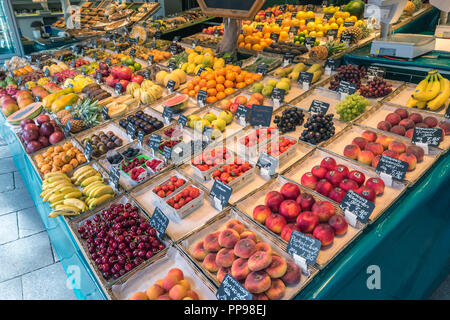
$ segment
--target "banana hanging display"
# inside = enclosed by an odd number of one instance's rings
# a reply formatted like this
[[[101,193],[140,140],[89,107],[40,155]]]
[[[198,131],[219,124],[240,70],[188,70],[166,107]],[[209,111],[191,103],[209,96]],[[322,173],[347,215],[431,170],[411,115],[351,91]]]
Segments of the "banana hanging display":
[[[448,102],[450,95],[450,81],[442,76],[435,70],[431,70],[428,74],[427,77],[418,84],[408,101],[407,100],[406,106],[411,107],[416,107],[420,109],[426,108],[433,111],[438,109],[444,106],[445,110],[448,106]]]

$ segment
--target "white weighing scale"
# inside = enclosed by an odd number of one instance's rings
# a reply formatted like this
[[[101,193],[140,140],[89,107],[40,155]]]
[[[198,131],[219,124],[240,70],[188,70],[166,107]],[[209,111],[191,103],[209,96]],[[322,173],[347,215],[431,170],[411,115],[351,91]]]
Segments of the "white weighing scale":
[[[381,35],[379,40],[374,40],[371,46],[370,54],[377,56],[387,56],[399,58],[406,58],[410,60],[434,50],[437,37],[429,35],[407,34],[392,34],[392,24],[397,22],[402,13],[407,1],[408,0],[369,0],[367,5],[377,6],[379,9],[379,15],[381,26]],[[438,0],[441,1],[450,1],[448,0]]]
[[[450,1],[448,0],[430,0],[430,4],[432,5],[441,11],[440,16],[439,22],[436,28],[435,32],[435,36],[439,38],[450,39],[450,23],[449,19],[450,7]]]

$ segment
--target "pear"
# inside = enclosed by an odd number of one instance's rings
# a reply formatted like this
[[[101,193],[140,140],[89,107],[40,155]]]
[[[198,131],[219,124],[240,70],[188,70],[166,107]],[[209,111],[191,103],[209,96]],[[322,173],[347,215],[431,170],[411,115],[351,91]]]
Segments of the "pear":
[[[271,86],[266,85],[263,89],[261,93],[263,96],[268,97],[270,96],[273,90],[273,87]]]
[[[261,93],[264,87],[261,83],[257,83],[253,85],[252,90],[253,93]]]
[[[213,121],[217,119],[217,117],[214,113],[210,112],[203,117],[203,118],[207,120],[212,123]]]
[[[290,80],[295,82],[297,81],[299,76],[299,72],[293,72],[291,73],[290,73],[288,77],[289,77]]]
[[[233,114],[229,111],[221,111],[221,113],[219,115],[219,119],[223,119],[226,123],[227,124],[231,123],[231,122],[233,118]]]
[[[306,65],[303,63],[299,63],[295,65],[292,71],[292,72],[297,73],[298,73],[302,72],[306,70]]]
[[[215,120],[211,123],[213,127],[218,129],[222,132],[224,131],[227,123],[225,122],[227,121],[221,118],[220,118]]]
[[[277,81],[275,80],[269,80],[266,82],[266,86],[276,87],[275,86],[277,85]]]

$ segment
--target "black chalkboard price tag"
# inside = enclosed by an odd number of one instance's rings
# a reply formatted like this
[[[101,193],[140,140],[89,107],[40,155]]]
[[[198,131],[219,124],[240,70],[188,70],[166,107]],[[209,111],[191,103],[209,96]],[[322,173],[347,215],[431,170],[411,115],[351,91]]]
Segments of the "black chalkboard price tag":
[[[75,59],[72,59],[70,65],[71,68],[75,68],[76,62],[75,64]]]
[[[253,297],[251,293],[246,290],[242,285],[229,274],[227,273],[224,278],[217,291],[216,296],[218,300],[252,300]]]
[[[176,43],[180,41],[180,36],[176,36],[173,38],[173,42]]]
[[[345,81],[341,80],[338,86],[337,91],[341,96],[341,99],[345,98],[348,95],[350,95],[356,92],[357,88],[357,85],[350,82]]]
[[[380,159],[376,168],[376,172],[380,174],[380,176],[387,185],[392,185],[392,179],[399,181],[403,181],[408,168],[408,163],[388,156],[382,155]]]
[[[175,61],[170,61],[168,65],[169,71],[172,72],[176,69],[177,65]]]
[[[311,104],[309,110],[310,113],[325,114],[326,114],[329,108],[329,103],[326,103],[322,101],[314,99]]]
[[[369,66],[366,71],[367,76],[369,81],[372,81],[374,78],[379,77],[384,77],[386,70],[385,68],[374,66]]]
[[[165,119],[166,123],[170,123],[173,117],[173,109],[165,106],[163,110],[162,118],[163,117]]]
[[[203,90],[199,90],[197,96],[197,101],[200,107],[204,107],[206,103],[207,93],[207,92]]]
[[[149,65],[151,65],[149,66],[153,65],[154,60],[154,56],[153,55],[149,55],[147,60]]]
[[[86,66],[82,66],[81,71],[82,75],[86,75]]]
[[[258,24],[257,23],[256,28],[260,33],[263,29],[264,25],[262,24]]]
[[[306,11],[314,11],[314,5],[312,4],[307,4],[305,12]]]
[[[293,256],[296,261],[302,269],[305,274],[309,274],[307,265],[314,265],[321,247],[321,243],[319,240],[295,230],[294,230],[291,235],[286,249],[287,253]]]
[[[171,80],[169,80],[166,87],[171,94],[174,90],[175,85],[176,85],[175,81]]]
[[[156,49],[157,45],[156,46],[156,42],[152,42],[150,45],[151,50],[152,49]]]
[[[420,144],[426,144],[427,146],[438,147],[440,143],[442,140],[442,129],[440,128],[427,128],[417,127],[417,125],[414,129],[412,139],[412,143],[419,145]]]
[[[217,28],[216,28],[213,33],[214,37],[217,38],[220,36],[221,32],[221,30]]]
[[[145,131],[143,131],[142,129],[138,131],[137,135],[137,139],[140,144],[143,145],[144,135],[145,137]]]
[[[314,47],[316,39],[315,37],[306,37],[304,43],[307,48],[310,49]]]
[[[64,134],[67,137],[69,137],[71,129],[71,121],[69,120],[63,128]]]
[[[38,69],[40,69],[41,63],[42,62],[38,59],[37,61],[36,59],[36,65]]]
[[[123,86],[122,85],[119,81],[118,84],[117,82],[114,88],[114,90],[117,95],[121,94]]]
[[[96,52],[94,52],[93,57],[93,58],[96,62],[98,59],[98,53]]]
[[[285,65],[290,64],[292,63],[295,57],[293,53],[288,52],[283,55],[283,61]]]
[[[169,46],[169,51],[173,54],[171,55],[176,55],[178,50],[178,46],[177,46],[176,42],[172,42]]]
[[[265,152],[261,152],[256,165],[260,168],[260,171],[261,175],[266,176],[271,176],[275,174],[277,170],[279,161],[278,162],[278,158],[276,158],[270,155]]]
[[[264,76],[267,74],[268,70],[268,66],[266,64],[262,63],[257,66],[256,73],[260,73],[263,77]]]
[[[36,95],[34,101],[37,102],[41,101],[40,98],[40,96]]]
[[[99,84],[103,83],[102,82],[102,74],[99,72],[97,72],[96,77],[96,82]]]
[[[144,79],[150,80],[150,77],[151,75],[149,70],[145,70],[147,71],[144,71]]]
[[[201,76],[201,73],[204,71],[206,71],[206,69],[202,67],[200,67],[197,73],[197,76]]]
[[[249,121],[250,124],[254,126],[258,126],[269,127],[270,125],[273,111],[273,107],[271,106],[259,105],[254,104],[253,106],[252,104],[252,110],[250,114]]]
[[[228,56],[226,57],[225,58],[225,64],[228,65],[233,63],[233,57],[229,56]]]
[[[158,207],[155,207],[153,214],[150,219],[149,223],[152,228],[156,229],[160,236],[161,237],[165,234],[167,227],[169,223],[169,220],[164,214]]]
[[[109,180],[113,185],[116,190],[117,190],[119,186],[120,174],[119,167],[114,165],[112,165],[109,174]]]
[[[112,59],[108,58],[105,60],[105,64],[109,66],[111,65],[111,60]]]
[[[272,32],[270,36],[270,39],[274,41],[274,42],[278,42],[279,38],[279,34]]]
[[[149,148],[154,150],[158,150],[162,139],[160,135],[155,134],[151,134],[151,135],[148,142],[148,146]]]
[[[188,120],[186,116],[182,114],[178,117],[177,123],[181,125],[181,127],[185,127]]]
[[[154,35],[155,39],[161,39],[162,35],[162,32],[159,30],[157,30]]]
[[[336,68],[336,63],[334,59],[328,58],[327,59],[325,65],[325,75],[331,75],[331,72],[335,70]]]
[[[198,47],[198,45],[200,41],[200,39],[194,39],[192,43],[192,48],[195,48],[197,45]]]
[[[90,161],[92,156],[92,154],[94,150],[92,144],[90,142],[86,142],[86,143],[84,147],[84,154],[87,160]]]
[[[341,43],[346,42],[350,45],[352,43],[353,39],[353,34],[347,33],[341,33],[340,40]]]
[[[49,77],[50,73],[50,72],[49,68],[45,68],[44,73],[45,77]]]
[[[450,108],[447,108],[445,115],[445,118],[450,119]]]
[[[204,135],[206,137],[207,141],[211,141],[212,137],[213,128],[209,126],[204,126],[203,136]]]
[[[265,17],[272,17],[273,13],[272,11],[266,11],[265,13]]]
[[[323,19],[324,19],[328,20],[334,16],[334,13],[328,12],[329,13],[324,13]]]
[[[232,188],[217,178],[214,182],[212,187],[210,191],[210,195],[213,199],[214,203],[214,207],[218,210],[221,211],[227,206],[232,193]]]
[[[328,29],[326,33],[327,38],[328,36],[329,41],[330,39],[333,40],[335,39],[338,33],[338,29]]]
[[[275,107],[279,107],[284,100],[285,92],[285,90],[283,89],[275,88],[272,90],[271,97],[271,98],[275,106]]]
[[[132,48],[134,49],[131,49],[129,55],[134,58],[136,55],[136,49]]]
[[[308,72],[300,72],[300,74],[298,78],[298,84],[301,85],[303,90],[309,90],[313,78],[313,74]]]
[[[136,132],[136,128],[134,124],[132,122],[128,122],[128,124],[126,128],[126,132],[129,137],[133,140],[134,140]]]
[[[375,205],[373,202],[366,199],[352,190],[348,190],[346,194],[340,203],[340,207],[345,213],[347,219],[352,226],[356,226],[356,219],[362,223],[366,223],[374,209]]]
[[[53,77],[53,82],[57,84],[59,81],[58,82],[58,77],[59,76],[55,75]],[[18,84],[19,86],[19,83]]]
[[[105,105],[102,109],[102,114],[103,118],[105,121],[110,119],[109,115],[109,111],[107,107]]]
[[[276,24],[280,26],[282,25],[282,23],[283,19],[277,18],[275,21]]]
[[[173,149],[167,146],[164,146],[163,151],[163,157],[168,160],[172,159],[171,158],[172,150]]]
[[[295,35],[299,34],[298,33],[299,28],[296,26],[291,26],[289,30],[289,33],[291,33]]]
[[[344,27],[350,27],[355,25],[355,22],[350,20],[344,22]]]
[[[250,113],[251,113],[251,109],[241,104],[239,104],[236,111],[236,118],[239,119],[240,122],[242,126],[246,126],[247,122],[248,122]]]

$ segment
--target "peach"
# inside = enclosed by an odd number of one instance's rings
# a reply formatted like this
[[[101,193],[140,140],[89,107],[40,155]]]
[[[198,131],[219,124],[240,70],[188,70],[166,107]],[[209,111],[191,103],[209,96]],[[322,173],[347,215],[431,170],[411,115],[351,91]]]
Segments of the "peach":
[[[289,200],[294,200],[301,194],[300,189],[296,184],[291,182],[287,182],[281,187],[280,192],[285,199]]]
[[[161,280],[157,280],[155,283],[155,285],[160,285],[158,286],[163,287],[163,279],[159,279]]]
[[[255,243],[257,242],[257,238],[255,233],[253,231],[249,230],[245,230],[242,234],[241,232],[240,239],[250,239],[254,241]]]
[[[216,262],[216,258],[217,254],[215,253],[209,253],[205,258],[203,261],[203,265],[205,268],[207,270],[212,273],[216,273],[219,269],[219,267]]]
[[[206,251],[211,252],[215,252],[219,251],[221,247],[218,240],[220,232],[215,232],[210,234],[209,234],[205,237],[204,242],[204,244],[203,244]]]
[[[230,274],[231,270],[231,268],[227,267],[220,267],[218,271],[216,277],[217,275],[217,281],[218,279],[219,283],[222,283],[226,275],[226,274]]]
[[[322,167],[318,165],[316,165],[311,169],[311,173],[318,179],[323,179],[328,171],[325,167]]]
[[[398,135],[404,136],[406,132],[406,131],[405,127],[404,127],[400,125],[397,125],[393,126],[390,130],[390,132]]]
[[[266,223],[265,224],[268,229],[277,234],[280,234],[282,229],[286,223],[287,223],[285,218],[282,216],[278,214],[272,214],[266,219]]]
[[[270,216],[271,212],[271,211],[268,206],[262,205],[257,205],[253,210],[253,218],[257,221],[262,224],[264,224],[268,216]]]
[[[282,239],[286,241],[287,242],[289,242],[292,232],[295,230],[299,232],[301,232],[299,227],[298,227],[293,223],[288,223],[290,224],[286,224],[283,228],[280,235]]]
[[[289,221],[290,220],[295,220],[298,215],[301,211],[301,208],[299,204],[294,200],[286,200],[281,203],[279,210],[279,213]]]
[[[135,292],[132,296],[127,299],[129,300],[149,300],[147,294],[143,292]]]
[[[317,216],[319,220],[319,222],[327,222],[335,213],[335,209],[331,202],[327,201],[318,201],[313,205],[312,210],[313,214]]]
[[[208,253],[208,252],[204,247],[204,241],[199,241],[194,247],[192,251],[192,254],[194,258],[200,261],[203,261],[206,256]]]
[[[382,179],[376,177],[372,177],[368,179],[367,180],[365,184],[365,185],[373,189],[375,192],[377,196],[383,194],[385,187],[385,185]]]
[[[335,216],[331,217],[328,223],[333,229],[336,236],[337,235],[342,235],[346,233],[348,228],[348,226],[347,222],[343,216],[339,215],[333,215]]]
[[[379,135],[376,141],[376,142],[381,144],[385,150],[387,149],[389,145],[392,141],[392,138],[389,137],[385,135],[381,135],[380,137]]]
[[[378,166],[379,161],[381,157],[381,155],[377,155],[377,156],[373,158],[371,165],[374,169],[375,168]]]
[[[416,156],[417,162],[419,162],[423,161],[424,155],[424,151],[421,147],[413,145],[409,146],[408,146],[406,150],[406,153],[414,154]]]
[[[424,118],[423,122],[429,126],[429,128],[433,128],[437,126],[438,125],[438,121],[435,117],[431,116],[428,116]]]
[[[239,257],[247,259],[248,258],[256,251],[256,244],[253,240],[249,239],[242,239],[237,242],[234,247],[234,254]]]
[[[312,207],[312,206],[315,202],[315,200],[311,194],[306,193],[302,193],[296,200],[296,201],[300,206],[302,211],[309,211]]]
[[[234,220],[230,220],[226,225],[226,228],[228,228],[236,230],[239,234],[243,232],[245,229],[245,227],[242,222],[236,219],[232,219]]]
[[[265,292],[266,291],[271,287],[271,279],[268,274],[264,271],[256,271],[250,273],[245,280],[244,288],[245,287],[251,294],[256,293],[256,294]]]
[[[179,284],[173,286],[169,292],[169,297],[173,300],[181,300],[187,296],[187,291],[185,287]]]
[[[415,124],[411,119],[402,119],[399,123],[399,125],[404,127],[406,131],[407,130],[413,128],[414,128]]]
[[[252,300],[269,300],[269,298],[263,293],[259,293],[261,294],[253,294],[252,296]]]
[[[375,142],[377,138],[377,134],[375,132],[368,130],[364,130],[366,131],[362,132],[361,136],[369,142]]]
[[[368,142],[365,138],[361,137],[357,137],[352,140],[352,144],[354,144],[358,146],[361,150],[365,148]]]
[[[163,279],[162,283],[162,287],[166,292],[170,291],[170,289],[178,283],[178,279],[173,275],[169,275],[168,273]]]
[[[188,280],[184,279],[180,281],[179,282],[178,284],[183,286],[183,288],[184,286],[186,290],[190,290],[190,284]]]
[[[416,168],[417,160],[416,156],[414,154],[405,152],[405,153],[400,154],[399,159],[400,160],[408,163],[408,169],[406,170],[410,171],[414,170]]]
[[[232,263],[231,270],[231,276],[238,281],[240,281],[246,279],[246,278],[250,272],[247,259],[240,258],[236,260]]]
[[[315,176],[310,172],[306,172],[306,173],[302,175],[300,183],[304,186],[313,190],[316,188],[318,182],[318,178]]]
[[[389,122],[393,126],[398,124],[401,120],[402,118],[396,113],[390,113],[386,116],[385,121]]]
[[[397,152],[397,154],[401,154],[405,152],[406,150],[406,146],[404,143],[397,141],[394,140],[389,144],[388,149],[389,150]]]
[[[398,159],[399,154],[396,152],[392,150],[386,150],[381,154],[384,155],[394,158]]]
[[[218,239],[218,244],[222,247],[229,248],[233,248],[238,241],[240,240],[240,236],[238,232],[233,229],[228,228],[220,232]]]
[[[166,294],[160,296],[155,300],[171,300],[170,297]]]
[[[181,270],[177,268],[173,268],[169,270],[168,275],[172,275],[176,277],[178,282],[184,279],[184,275],[182,271],[183,270]]]
[[[392,126],[389,122],[385,121],[382,121],[377,124],[377,129],[384,131],[389,131],[392,127]]]
[[[408,118],[409,114],[407,110],[399,108],[394,111],[394,112],[399,115],[402,119]]]
[[[359,154],[360,154],[361,150],[358,146],[354,144],[350,144],[350,145],[345,146],[343,153],[344,156],[354,160],[357,159]]]
[[[154,300],[165,293],[165,289],[160,286],[156,284],[154,284],[147,289],[146,294],[149,300]]]
[[[271,264],[265,269],[266,273],[273,279],[280,278],[284,276],[286,272],[287,268],[287,264],[284,258],[281,257],[277,255],[273,255]]]
[[[281,277],[281,279],[286,285],[295,284],[299,283],[301,279],[301,271],[299,267],[296,263],[292,262],[287,262],[286,270],[285,274]]]
[[[227,248],[223,248],[217,253],[216,258],[216,260],[215,261],[218,266],[223,267],[231,267],[232,264],[236,258],[234,254],[234,253],[233,249]]]
[[[368,165],[370,165],[372,161],[375,156],[373,152],[368,150],[364,150],[359,153],[358,158],[357,160],[362,163]]]
[[[409,115],[409,119],[410,119],[416,123],[419,123],[423,121],[423,118],[421,114],[417,113],[412,113]]]
[[[251,271],[257,271],[262,270],[268,267],[272,262],[272,254],[262,251],[256,251],[248,260],[248,266]]]
[[[359,186],[363,184],[365,180],[365,175],[361,172],[357,170],[353,170],[349,173],[348,178],[349,179],[355,181],[358,185]]]
[[[318,183],[315,190],[319,193],[325,196],[329,196],[328,195],[331,190],[333,186],[330,182],[325,179],[321,179]]]
[[[334,239],[334,231],[332,227],[330,225],[326,224],[321,224],[317,225],[313,232],[313,237],[317,239],[321,242],[322,247],[325,247],[332,244]]]
[[[271,191],[267,193],[265,199],[265,205],[269,207],[272,212],[278,212],[280,207],[281,203],[285,200],[282,194],[277,191]]]
[[[370,151],[376,156],[377,155],[381,155],[384,150],[384,148],[382,144],[375,142],[372,142],[368,143],[365,149],[365,150]]]
[[[330,157],[326,157],[321,161],[320,166],[328,170],[334,170],[337,164],[336,163],[335,159]]]
[[[285,285],[283,281],[279,279],[276,279],[272,280],[271,286],[265,293],[270,300],[277,300],[281,299],[284,295],[286,290]]]
[[[304,233],[308,233],[312,232],[315,227],[319,222],[319,220],[317,216],[310,211],[305,211],[301,213],[300,213],[296,220],[296,224],[298,228],[299,227],[300,231]]]
[[[187,293],[187,297],[191,298],[193,300],[199,300],[199,296],[198,295],[195,291],[191,290],[188,290]]]
[[[259,251],[268,252],[266,253],[271,254],[273,253],[271,245],[265,242],[259,241],[261,242],[256,243],[255,248],[257,253]]]

